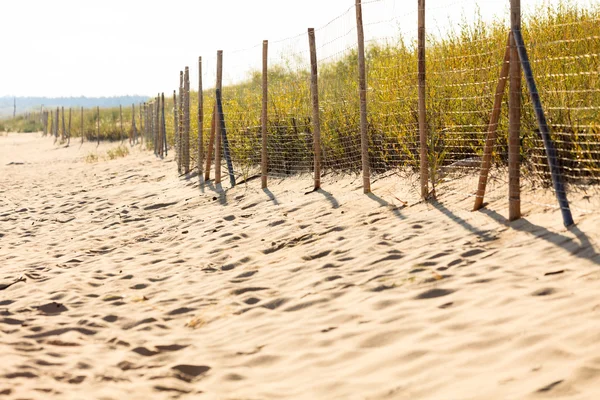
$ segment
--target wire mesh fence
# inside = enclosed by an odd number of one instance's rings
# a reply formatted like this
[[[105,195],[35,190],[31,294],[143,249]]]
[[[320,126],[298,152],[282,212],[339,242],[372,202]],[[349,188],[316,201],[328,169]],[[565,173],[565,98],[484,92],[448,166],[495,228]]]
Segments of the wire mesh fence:
[[[216,115],[217,56],[204,55],[197,68],[190,67],[191,85],[173,76],[175,92],[166,94],[164,130],[169,146],[174,148],[181,172],[199,171],[208,180],[211,169],[225,169],[225,163],[217,165],[224,149],[214,147],[225,131],[231,164],[238,182],[260,176],[263,157],[262,134],[265,127],[267,171],[270,177],[308,177],[319,165],[321,173],[361,173],[364,147],[372,175],[393,172],[414,182],[425,160],[428,184],[438,198],[450,193],[482,199],[481,182],[485,176],[486,199],[506,196],[506,185],[515,175],[508,135],[512,125],[518,127],[517,174],[523,174],[522,187],[552,186],[547,144],[542,139],[543,131],[529,85],[516,86],[511,68],[524,60],[511,56],[511,9],[519,0],[440,0],[425,7],[425,1],[365,0],[340,6],[340,14],[315,30],[318,77],[318,113],[311,91],[311,55],[307,31],[242,50],[224,51],[222,103],[224,119]],[[521,29],[527,54],[557,156],[561,178],[569,192],[587,191],[597,198],[600,179],[600,5],[597,1],[577,2],[545,2],[524,12]],[[87,138],[124,136],[117,124],[120,117],[113,108],[100,116],[89,109],[82,118],[75,112],[73,126],[80,126]],[[361,141],[360,60],[362,56],[357,7],[362,11],[360,22],[364,30],[367,94],[366,148]],[[138,109],[152,115],[139,115],[137,125],[149,144],[161,130],[155,122],[154,102]],[[511,91],[518,90],[520,119],[515,125],[508,108]],[[123,109],[124,131],[129,133],[136,123],[136,110]],[[418,33],[421,11],[426,16],[421,27],[427,31],[423,47],[419,48]],[[263,87],[267,83],[267,119],[262,119]],[[520,200],[531,202],[540,201],[525,188]],[[424,103],[419,102],[419,79],[425,77]],[[51,125],[58,118],[50,111]],[[420,61],[425,61],[425,69],[419,70]],[[420,155],[425,144],[426,160]],[[577,204],[584,211],[591,207]],[[425,125],[418,125],[424,115]],[[264,60],[268,67],[264,76]]]

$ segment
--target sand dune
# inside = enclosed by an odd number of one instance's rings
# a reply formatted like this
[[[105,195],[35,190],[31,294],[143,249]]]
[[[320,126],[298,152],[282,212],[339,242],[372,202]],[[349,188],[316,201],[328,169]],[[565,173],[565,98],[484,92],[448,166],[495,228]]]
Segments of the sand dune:
[[[600,213],[575,212],[577,227],[566,231],[556,210],[525,203],[523,221],[507,223],[505,199],[493,200],[483,212],[470,212],[471,198],[447,193],[440,202],[420,203],[410,183],[392,175],[372,183],[375,195],[363,196],[359,177],[324,177],[322,191],[310,193],[311,179],[271,180],[268,192],[260,189],[259,179],[219,194],[211,184],[200,189],[197,180],[177,178],[174,163],[135,149],[126,158],[88,163],[83,160],[90,152],[104,153],[112,145],[76,144],[64,149],[34,134],[0,136],[0,288],[22,276],[26,279],[0,291],[0,399],[150,399],[193,398],[220,399],[600,399]],[[526,196],[553,201],[549,193],[537,192]]]

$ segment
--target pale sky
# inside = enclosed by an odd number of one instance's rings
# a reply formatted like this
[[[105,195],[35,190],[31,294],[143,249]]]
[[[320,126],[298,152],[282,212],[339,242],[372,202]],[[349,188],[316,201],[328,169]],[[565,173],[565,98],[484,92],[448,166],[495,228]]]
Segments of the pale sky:
[[[60,97],[69,96],[151,95],[162,91],[168,93],[177,87],[179,71],[187,64],[191,68],[192,88],[197,86],[197,57],[204,57],[204,87],[213,86],[215,56],[218,49],[224,50],[224,75],[227,82],[237,79],[247,70],[260,67],[262,39],[270,40],[270,63],[281,59],[274,53],[301,54],[308,48],[307,27],[317,28],[317,45],[321,51],[320,56],[335,57],[356,42],[354,0],[211,0],[95,0],[0,0],[0,45],[2,57],[0,64],[0,95]],[[384,37],[401,32],[410,38],[416,34],[417,0],[363,0],[366,39]],[[478,4],[484,19],[505,17],[510,0],[427,0],[429,32],[443,32],[447,26],[460,23],[462,14],[469,18]],[[522,0],[524,9],[559,0]],[[597,4],[599,0],[574,0],[582,4]]]

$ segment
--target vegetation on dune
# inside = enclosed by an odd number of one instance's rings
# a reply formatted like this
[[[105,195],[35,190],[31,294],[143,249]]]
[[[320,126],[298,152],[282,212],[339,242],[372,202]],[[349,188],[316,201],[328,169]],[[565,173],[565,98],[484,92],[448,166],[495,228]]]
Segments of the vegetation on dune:
[[[523,32],[539,90],[566,175],[572,178],[584,176],[600,178],[599,123],[600,85],[598,81],[600,68],[600,7],[585,9],[569,3],[539,9],[523,21]],[[485,22],[480,19],[472,24],[463,24],[443,37],[429,36],[427,46],[427,100],[430,164],[439,167],[461,160],[481,156],[508,36],[507,23],[503,21]],[[393,42],[371,44],[367,50],[369,156],[372,167],[377,172],[399,167],[416,167],[418,163],[417,55],[415,45],[399,38]],[[275,173],[286,174],[310,170],[312,166],[312,136],[309,71],[292,67],[293,63],[269,68],[269,112],[268,131],[270,170]],[[349,51],[340,60],[319,64],[319,80],[323,160],[324,168],[336,171],[359,171],[360,164],[359,112],[356,51]],[[239,168],[246,170],[256,167],[260,159],[261,75],[254,70],[246,81],[223,89],[227,129],[234,159]],[[526,87],[523,81],[522,155],[530,172],[547,174],[544,148],[538,133],[536,120]],[[508,98],[505,95],[494,161],[501,165],[507,163]],[[196,145],[196,95],[192,93],[192,145]],[[210,117],[214,103],[214,92],[206,91],[204,115]],[[167,119],[169,135],[173,132],[172,119]],[[208,117],[204,134],[208,136],[210,121]]]
[[[523,33],[541,97],[562,164],[569,178],[588,177],[600,181],[600,107],[600,6],[584,8],[568,2],[555,6],[547,6],[524,18]],[[480,19],[473,23],[465,23],[443,36],[429,36],[427,46],[427,110],[430,162],[434,170],[454,162],[481,156],[508,36],[507,21],[484,22]],[[371,44],[366,50],[368,94],[368,128],[370,164],[375,172],[398,168],[417,168],[419,160],[419,147],[417,93],[417,46],[399,37],[393,41]],[[312,118],[310,98],[310,75],[307,61],[288,60],[269,67],[269,95],[268,144],[270,173],[287,175],[311,170],[313,157]],[[332,171],[355,172],[361,168],[357,58],[356,50],[351,50],[335,60],[319,63],[319,89],[323,167]],[[237,171],[246,176],[260,165],[262,77],[259,71],[250,71],[246,80],[223,88],[223,105],[231,152]],[[525,84],[523,83],[522,154],[526,167],[535,174],[547,174],[545,154]],[[119,108],[100,109],[100,140],[121,140]],[[505,95],[494,157],[497,166],[507,163],[508,100]],[[197,119],[197,92],[190,94],[190,135],[192,166],[196,161],[198,132]],[[211,117],[215,103],[214,89],[204,92],[204,147],[208,146]],[[97,140],[97,118],[95,109],[85,109],[83,133],[87,140]],[[168,142],[175,143],[172,95],[166,95],[165,117]],[[123,135],[126,140],[132,128],[131,107],[123,107]],[[73,138],[81,134],[80,111],[73,109],[71,131]],[[142,122],[136,104],[136,128],[141,131]],[[14,122],[4,121],[5,126],[14,131]],[[21,132],[31,127],[22,121]],[[32,130],[42,130],[37,124]],[[62,133],[62,119],[58,126]]]

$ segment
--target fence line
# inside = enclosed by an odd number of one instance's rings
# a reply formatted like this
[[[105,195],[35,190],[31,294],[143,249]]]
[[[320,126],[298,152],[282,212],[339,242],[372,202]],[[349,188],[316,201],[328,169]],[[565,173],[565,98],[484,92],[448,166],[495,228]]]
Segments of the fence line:
[[[213,164],[216,183],[220,183],[222,154],[236,175],[244,180],[260,176],[264,189],[268,178],[313,175],[317,189],[323,172],[363,173],[364,192],[370,191],[370,176],[393,170],[419,177],[421,198],[455,193],[474,198],[476,210],[484,205],[484,198],[505,197],[496,190],[496,182],[508,179],[509,220],[520,218],[520,201],[537,202],[522,187],[532,180],[550,188],[553,175],[566,183],[566,189],[555,186],[557,197],[580,190],[597,190],[600,182],[600,87],[598,83],[600,55],[600,6],[580,7],[565,4],[527,15],[522,23],[520,0],[494,0],[484,5],[510,11],[499,20],[473,19],[457,27],[440,24],[435,18],[456,14],[456,9],[480,3],[472,0],[439,0],[433,8],[423,0],[413,0],[409,5],[392,0],[357,1],[321,28],[302,34],[230,53],[223,68],[222,53],[198,59],[198,97],[190,96],[189,67],[180,72],[180,90],[166,108],[173,111],[173,118],[166,118],[162,133],[155,119],[157,99],[140,108],[140,130],[147,143],[162,147],[165,139],[174,147],[179,173],[190,174],[192,164],[207,181]],[[247,79],[222,85],[223,78],[238,56],[249,71]],[[110,118],[101,118],[98,108],[95,117],[89,112],[88,139],[95,121],[98,142],[102,126],[110,139]],[[59,138],[59,109],[55,114],[43,112],[44,131]],[[530,79],[527,87],[521,84],[523,53],[527,52]],[[215,90],[203,90],[202,82],[217,82]],[[511,32],[524,36],[523,44],[518,47]],[[130,130],[135,137],[135,111],[133,107]],[[537,96],[531,92],[530,80],[536,80]],[[204,124],[204,116],[211,115],[211,124]],[[546,125],[538,117],[543,109]],[[195,110],[197,118],[190,118],[190,110]],[[557,166],[548,165],[556,157]]]

